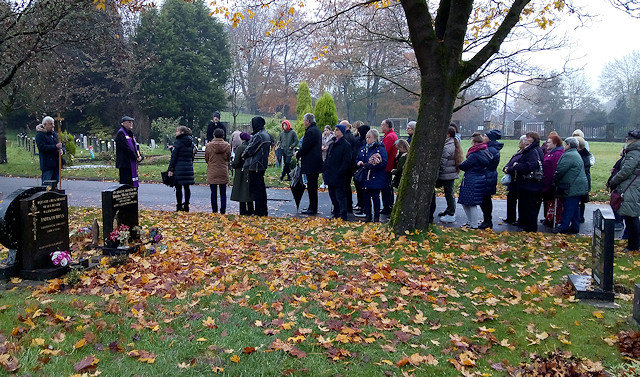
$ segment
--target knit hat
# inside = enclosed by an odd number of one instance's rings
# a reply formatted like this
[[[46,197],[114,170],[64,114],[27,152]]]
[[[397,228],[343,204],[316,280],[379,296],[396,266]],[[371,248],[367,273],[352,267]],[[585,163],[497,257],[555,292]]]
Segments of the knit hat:
[[[636,129],[629,131],[627,135],[628,138],[637,139],[635,140],[640,140],[640,129]]]
[[[250,140],[251,136],[249,133],[245,132],[241,132],[240,135],[240,139],[246,141]]]
[[[263,117],[257,116],[252,118],[251,122],[252,128],[254,134],[263,129],[266,123],[265,119]]]
[[[221,115],[219,111],[215,111],[212,116],[212,118],[216,118],[216,116],[219,120],[221,117]]]
[[[346,126],[342,124],[339,124],[335,126],[335,128],[340,130],[343,136],[344,135],[346,134]]]
[[[367,125],[363,125],[359,127],[358,128],[358,133],[362,141],[363,140],[364,140],[366,136],[366,134],[370,129],[371,128]]]
[[[486,135],[491,141],[495,141],[501,139],[501,131],[496,129],[493,129],[486,133]]]

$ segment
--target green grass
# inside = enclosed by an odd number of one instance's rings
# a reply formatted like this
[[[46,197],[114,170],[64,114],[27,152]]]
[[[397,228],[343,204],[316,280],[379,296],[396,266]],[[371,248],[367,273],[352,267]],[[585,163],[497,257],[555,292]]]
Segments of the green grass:
[[[623,144],[608,142],[592,142],[589,147],[596,158],[596,163],[591,169],[592,185],[591,198],[596,201],[609,201],[609,194],[605,186],[612,167],[619,157]],[[16,146],[15,136],[8,136],[8,146],[7,151],[9,163],[0,165],[0,175],[35,177],[40,176],[38,156],[31,156],[29,152]],[[159,148],[152,150],[143,146],[143,153],[148,157],[140,166],[140,176],[143,181],[150,182],[161,182],[160,172],[167,169],[169,158],[169,151]],[[74,170],[66,168],[63,172],[63,178],[118,180],[118,170],[112,167]],[[498,171],[498,178],[503,177],[502,169],[517,150],[519,141],[513,140],[503,140],[505,145],[501,152],[501,159]],[[288,187],[286,182],[278,181],[282,169],[271,166],[265,174],[267,185],[271,187]],[[197,184],[206,184],[206,164],[197,162],[194,166]],[[77,158],[84,159],[89,159],[88,151],[79,150]],[[469,148],[470,144],[469,140],[463,140],[462,145],[465,151]],[[98,164],[105,164],[104,161],[93,160],[89,163]],[[501,185],[498,192],[503,194],[507,191]],[[456,191],[457,193],[461,179],[456,181]],[[275,156],[270,160],[275,162]],[[105,162],[112,165],[113,163]]]
[[[588,273],[591,265],[589,238],[517,233],[510,234],[432,227],[431,231],[396,236],[385,226],[330,221],[191,214],[141,211],[143,226],[161,226],[168,249],[145,258],[135,257],[126,265],[109,269],[108,265],[86,273],[80,284],[68,288],[55,281],[33,292],[27,289],[1,291],[0,332],[22,367],[17,374],[73,375],[73,365],[90,354],[100,359],[96,367],[105,375],[210,375],[214,366],[224,368],[224,375],[265,376],[285,375],[334,376],[402,375],[403,371],[416,375],[460,376],[450,361],[464,353],[474,358],[476,365],[468,371],[499,376],[492,363],[514,366],[527,361],[527,354],[562,349],[613,368],[623,361],[615,346],[604,341],[622,330],[634,328],[629,321],[632,308],[631,295],[617,297],[618,309],[600,309],[572,299],[565,291],[563,279],[568,273]],[[640,278],[640,256],[620,253],[623,243],[616,244],[615,283],[630,289]],[[72,227],[84,225],[100,214],[98,209],[71,210]],[[416,354],[433,356],[439,365],[395,365],[404,357]],[[271,346],[277,339],[306,353],[306,357],[299,358]],[[151,365],[126,354],[134,350],[144,350],[157,356]],[[42,351],[48,348],[61,353],[44,363]],[[109,344],[119,345],[123,352],[111,352]],[[255,352],[244,353],[246,346],[255,348]],[[208,316],[216,323],[207,328]],[[91,340],[77,348],[82,338]]]

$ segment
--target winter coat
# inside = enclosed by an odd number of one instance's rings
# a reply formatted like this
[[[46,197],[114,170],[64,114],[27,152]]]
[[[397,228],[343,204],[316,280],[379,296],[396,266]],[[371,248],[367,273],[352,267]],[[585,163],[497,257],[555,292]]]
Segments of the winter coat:
[[[507,190],[514,192],[518,190],[518,176],[515,171],[511,173],[506,172],[513,167],[519,161],[522,156],[522,150],[518,150],[511,158],[508,162],[503,169],[504,172],[511,175],[511,181],[507,187]]]
[[[243,143],[243,141],[240,137],[241,132],[237,130],[231,134],[231,135],[229,143],[230,143],[231,149],[234,154],[235,154],[237,147]]]
[[[486,144],[475,144],[481,148],[468,154],[466,160],[459,165],[460,170],[465,171],[460,187],[458,203],[464,205],[472,206],[481,204],[486,191],[486,178],[487,170],[493,157],[491,153],[487,150]]]
[[[382,189],[388,187],[385,170],[388,158],[386,150],[381,142],[375,141],[370,148],[366,144],[359,152],[356,162],[362,161],[365,165],[361,165],[366,169],[366,178],[362,185],[363,188],[368,189]],[[382,161],[375,165],[371,165],[369,162],[370,157],[376,153],[379,153],[381,157]]]
[[[206,144],[205,155],[205,161],[207,164],[207,170],[206,175],[207,183],[212,184],[228,184],[229,180],[229,163],[231,159],[231,145],[222,139],[214,138],[213,141]]]
[[[296,133],[292,128],[286,131],[282,131],[279,135],[279,145],[282,152],[284,156],[293,156],[294,150],[298,145],[298,138]]]
[[[519,191],[524,192],[540,192],[542,187],[542,180],[537,180],[526,178],[529,174],[539,171],[541,165],[544,158],[539,141],[537,141],[529,145],[522,150],[522,155],[516,164],[506,170],[507,173],[512,174],[512,176],[517,175],[518,184],[517,185]]]
[[[243,152],[242,156],[245,160],[243,167],[244,170],[255,171],[266,171],[268,164],[268,160],[272,141],[270,136],[264,127],[264,119],[260,117],[254,117],[252,120],[252,135],[246,148]]]
[[[45,131],[44,127],[39,126],[36,129],[37,133],[35,138],[39,153],[40,171],[59,170],[59,154],[57,146],[56,146],[59,142],[57,134],[53,131],[49,132]]]
[[[234,176],[230,199],[233,201],[244,202],[249,202],[253,201],[250,191],[249,178],[249,170],[243,170],[244,160],[242,155],[248,144],[248,140],[239,145],[236,149],[235,157],[231,163],[231,166],[234,170]]]
[[[621,166],[620,170],[610,181],[610,187],[621,193],[624,191],[623,195],[624,199],[622,204],[618,213],[623,216],[636,217],[640,216],[640,177],[633,180],[640,171],[640,141],[636,141],[627,145],[625,154]]]
[[[396,188],[398,188],[402,177],[404,165],[405,165],[408,153],[406,153],[396,157],[396,167],[393,179],[393,183],[392,186]]]
[[[169,171],[173,171],[176,185],[193,185],[195,182],[194,176],[193,161],[194,157],[193,150],[194,147],[191,135],[183,134],[177,136],[174,142],[169,167]]]
[[[133,138],[134,137],[132,132],[122,127],[116,134],[115,138],[116,150],[116,168],[122,168],[131,169],[131,162],[136,162],[138,157],[136,152],[130,148],[125,135],[121,130],[125,131],[129,137]],[[138,148],[135,141],[134,142],[134,147]]]
[[[556,171],[558,162],[564,153],[564,149],[561,145],[551,150],[547,150],[545,157],[544,155],[543,166],[542,193],[549,193],[553,191],[553,181],[554,175]]]
[[[391,129],[388,133],[384,135],[382,142],[384,145],[388,156],[392,156],[387,163],[385,170],[387,172],[391,172],[395,167],[395,158],[394,158],[397,154],[397,148],[395,143],[398,139],[397,134]]]
[[[570,148],[563,153],[558,163],[556,171],[554,175],[553,182],[556,187],[556,196],[561,197],[575,197],[584,195],[588,193],[588,185],[582,158],[578,153],[576,148]]]
[[[591,176],[590,172],[592,157],[591,153],[585,148],[583,149],[578,151],[578,152],[582,158],[584,166],[586,178],[587,178],[588,186],[588,190],[590,193],[591,189]]]
[[[505,145],[496,141],[490,141],[487,143],[488,149],[492,156],[490,163],[487,169],[486,180],[486,188],[485,195],[492,195],[496,194],[497,178],[497,168],[500,162],[500,151]]]
[[[227,138],[227,130],[225,125],[221,122],[215,122],[211,121],[208,125],[207,129],[206,140],[211,142],[214,138],[214,131],[219,128],[223,130],[224,132],[223,138],[226,142]]]
[[[438,179],[442,181],[453,180],[459,178],[459,173],[456,167],[455,162],[455,142],[454,138],[448,137],[445,142],[442,153]]]
[[[354,162],[355,164],[355,159],[359,150],[359,145],[358,141],[351,131],[347,130],[344,136],[345,141],[350,145],[351,151],[352,163],[349,168],[353,168]]]
[[[322,136],[320,130],[315,123],[311,123],[306,130],[302,140],[302,143],[296,155],[297,159],[301,159],[301,170],[302,174],[320,174],[322,171],[323,160],[322,159]]]
[[[323,176],[325,184],[329,186],[344,186],[347,176],[351,170],[351,145],[342,137],[331,144],[327,152],[327,157],[324,163]]]

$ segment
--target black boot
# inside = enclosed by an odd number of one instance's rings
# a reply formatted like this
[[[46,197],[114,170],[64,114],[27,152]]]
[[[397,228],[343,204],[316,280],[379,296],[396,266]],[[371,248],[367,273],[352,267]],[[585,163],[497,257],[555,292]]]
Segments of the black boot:
[[[182,211],[183,209],[183,207],[181,203],[178,203],[176,207],[176,211]]]
[[[184,203],[182,209],[185,212],[189,212],[189,203]]]
[[[371,222],[372,220],[372,219],[371,215],[366,215],[365,218],[364,222],[365,221],[367,223]]]
[[[374,222],[379,223],[380,221],[379,214],[378,216],[374,216],[373,221]]]

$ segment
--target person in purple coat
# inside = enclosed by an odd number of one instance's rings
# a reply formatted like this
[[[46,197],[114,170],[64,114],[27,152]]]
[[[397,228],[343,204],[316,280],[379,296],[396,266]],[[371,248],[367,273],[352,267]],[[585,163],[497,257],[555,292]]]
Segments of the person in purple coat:
[[[544,211],[543,214],[546,216],[549,207],[549,203],[555,199],[555,195],[553,185],[553,178],[556,171],[558,162],[564,153],[564,149],[562,139],[557,135],[550,135],[546,143],[547,145],[547,151],[544,157],[543,164],[543,168],[542,189],[541,193]],[[543,224],[550,227],[556,226],[545,219]]]

